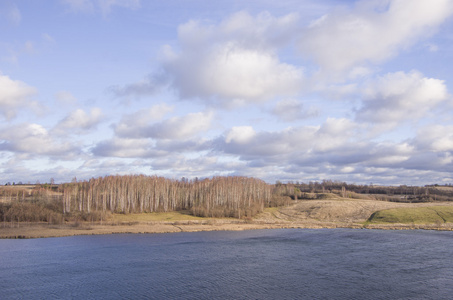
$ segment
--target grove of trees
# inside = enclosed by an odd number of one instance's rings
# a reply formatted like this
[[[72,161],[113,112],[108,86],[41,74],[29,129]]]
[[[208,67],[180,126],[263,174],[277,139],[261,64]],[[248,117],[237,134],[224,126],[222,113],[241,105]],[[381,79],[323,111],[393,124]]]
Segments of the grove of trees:
[[[74,182],[60,185],[59,189],[63,192],[62,206],[64,214],[76,211],[89,213],[93,211],[109,211],[113,213],[127,213],[160,212],[183,210],[191,210],[194,215],[213,217],[236,217],[251,216],[263,210],[265,206],[271,205],[271,186],[260,179],[241,177],[214,177],[210,179],[196,180],[177,180],[154,176],[133,175],[125,176],[111,176],[95,178],[88,181]]]

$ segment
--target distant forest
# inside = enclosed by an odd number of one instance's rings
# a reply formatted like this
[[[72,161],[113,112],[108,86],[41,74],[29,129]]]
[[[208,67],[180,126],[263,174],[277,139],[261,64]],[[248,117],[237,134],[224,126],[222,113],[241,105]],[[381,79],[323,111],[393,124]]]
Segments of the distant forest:
[[[332,193],[346,198],[354,198],[401,202],[418,202],[453,201],[453,186],[426,186],[422,187],[406,186],[391,187],[368,185],[359,185],[327,180],[320,182],[301,183],[296,182],[268,184],[260,179],[236,176],[189,180],[184,178],[177,180],[154,176],[136,175],[118,176],[97,177],[84,181],[74,179],[71,183],[4,186],[0,188],[0,222],[44,222],[59,224],[71,221],[101,221],[106,219],[109,214],[116,213],[124,214],[178,211],[188,211],[195,216],[208,217],[217,217],[250,218],[263,211],[265,207],[285,206],[298,200],[327,199]]]

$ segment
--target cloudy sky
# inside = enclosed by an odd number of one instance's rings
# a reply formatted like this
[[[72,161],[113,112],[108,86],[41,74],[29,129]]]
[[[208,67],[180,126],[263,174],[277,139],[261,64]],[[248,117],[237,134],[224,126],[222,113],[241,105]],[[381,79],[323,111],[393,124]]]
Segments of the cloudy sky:
[[[0,185],[9,182],[62,182],[114,174],[141,174],[188,178],[224,175],[241,175],[257,177],[272,183],[277,180],[306,182],[327,179],[366,184],[409,184],[453,183],[453,0],[368,0],[364,1],[304,0],[173,0],[169,1],[121,0],[80,0],[18,1],[0,0]]]

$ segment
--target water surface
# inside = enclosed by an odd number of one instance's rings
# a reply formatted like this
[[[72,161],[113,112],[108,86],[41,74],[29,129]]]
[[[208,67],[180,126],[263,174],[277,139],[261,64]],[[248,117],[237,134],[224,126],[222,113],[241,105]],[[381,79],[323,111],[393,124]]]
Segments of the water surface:
[[[342,229],[276,229],[233,232],[207,232],[162,234],[82,236],[25,240],[0,240],[0,299],[59,299],[63,298],[92,299],[336,299],[449,299],[453,292],[453,233],[432,231],[393,231]]]

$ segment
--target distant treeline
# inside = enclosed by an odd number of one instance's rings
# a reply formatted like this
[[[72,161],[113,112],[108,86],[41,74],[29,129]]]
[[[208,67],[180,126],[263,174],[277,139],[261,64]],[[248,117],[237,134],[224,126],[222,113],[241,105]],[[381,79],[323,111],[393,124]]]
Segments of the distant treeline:
[[[319,198],[328,193],[335,193],[343,197],[352,198],[358,197],[361,195],[369,195],[372,199],[397,202],[421,202],[444,201],[453,201],[453,186],[447,186],[430,185],[422,186],[409,186],[405,185],[395,186],[365,185],[353,184],[349,184],[345,182],[328,180],[324,180],[320,182],[298,183],[291,182],[284,184],[277,182],[275,185],[275,190],[279,190],[281,194],[290,196],[293,198],[312,198],[315,193]]]

